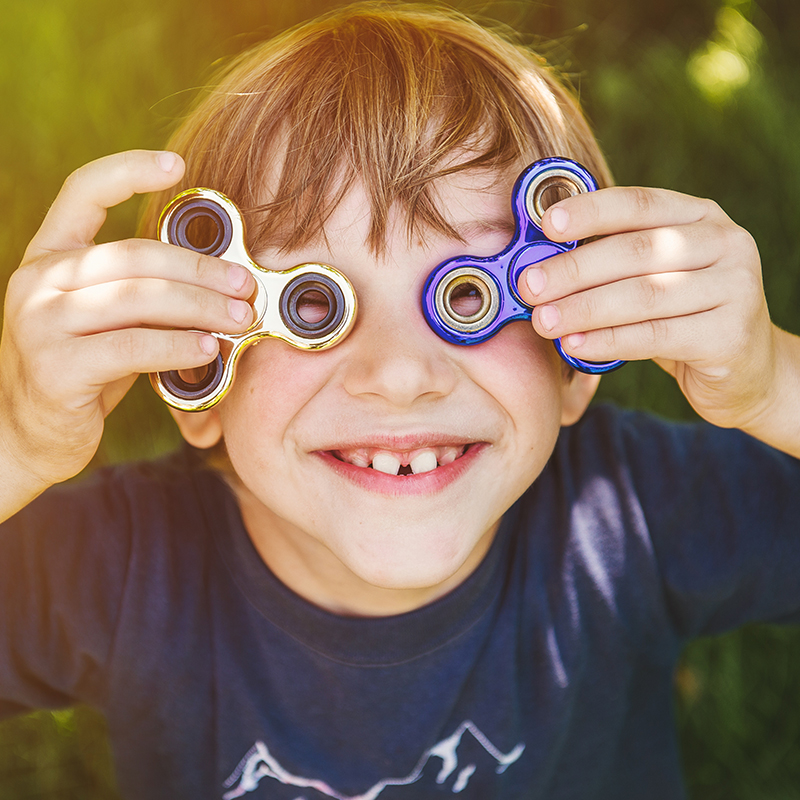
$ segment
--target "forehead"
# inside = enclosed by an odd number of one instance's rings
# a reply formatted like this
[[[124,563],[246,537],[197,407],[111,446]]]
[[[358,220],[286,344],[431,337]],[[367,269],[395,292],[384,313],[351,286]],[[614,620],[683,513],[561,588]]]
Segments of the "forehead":
[[[348,248],[365,248],[373,251],[373,256],[379,257],[400,246],[434,249],[441,243],[448,240],[458,248],[469,247],[470,243],[487,235],[501,235],[508,242],[515,228],[510,194],[520,167],[515,166],[504,169],[465,169],[447,173],[430,182],[428,196],[433,207],[447,225],[447,229],[421,224],[414,217],[414,210],[397,201],[391,205],[383,222],[383,247],[376,252],[370,239],[374,229],[374,208],[368,188],[361,179],[346,181],[343,177],[332,178],[326,190],[336,199],[317,235],[311,240],[304,236],[294,236],[295,231],[285,229],[283,237],[285,243],[275,247],[261,241],[258,248],[288,255],[308,250],[330,249],[335,245],[347,244]],[[281,170],[281,163],[275,160],[262,178],[262,202],[268,203]]]

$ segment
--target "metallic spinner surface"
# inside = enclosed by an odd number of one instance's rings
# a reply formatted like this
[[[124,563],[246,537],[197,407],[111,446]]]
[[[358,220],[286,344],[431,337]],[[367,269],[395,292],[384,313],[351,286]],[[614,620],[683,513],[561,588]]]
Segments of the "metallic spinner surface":
[[[518,278],[527,267],[578,246],[578,241],[559,243],[549,240],[542,231],[541,224],[546,208],[547,193],[554,190],[571,196],[598,189],[594,178],[581,164],[565,158],[548,158],[536,162],[525,169],[518,178],[512,192],[512,206],[515,222],[515,232],[509,244],[498,254],[486,257],[458,256],[439,264],[427,278],[422,297],[423,312],[430,327],[444,340],[458,345],[471,345],[480,343],[495,335],[504,325],[516,320],[531,320],[532,307],[523,302],[517,291]],[[561,357],[576,370],[588,373],[604,373],[622,366],[623,361],[597,362],[584,361],[569,355],[563,349],[560,339],[555,339],[554,344]]]
[[[206,188],[193,188],[180,193],[165,208],[161,215],[158,228],[161,241],[240,264],[250,271],[256,281],[256,290],[250,301],[254,309],[254,322],[245,332],[238,334],[213,333],[219,343],[220,351],[215,360],[200,370],[172,371],[150,374],[151,382],[158,394],[171,406],[185,411],[198,411],[210,408],[224,396],[233,384],[238,358],[247,346],[265,337],[278,338],[299,349],[316,350],[330,347],[341,341],[349,332],[356,318],[357,302],[353,287],[344,275],[326,264],[304,263],[283,271],[270,270],[256,263],[247,251],[243,218],[234,203],[223,194]],[[326,310],[310,319],[302,313],[305,302]]]

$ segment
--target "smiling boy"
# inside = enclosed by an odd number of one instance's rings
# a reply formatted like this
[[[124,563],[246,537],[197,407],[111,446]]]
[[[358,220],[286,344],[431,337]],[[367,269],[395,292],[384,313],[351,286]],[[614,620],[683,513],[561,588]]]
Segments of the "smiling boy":
[[[576,158],[608,186],[607,169],[575,102],[535,57],[457,15],[400,6],[359,6],[311,23],[241,57],[180,127],[168,153],[130,152],[88,164],[67,181],[9,286],[0,359],[2,486],[0,549],[0,713],[80,701],[98,704],[107,715],[125,797],[411,798],[456,793],[478,798],[683,797],[672,718],[671,674],[683,641],[754,619],[795,620],[800,606],[798,509],[798,342],[769,323],[755,245],[714,203],[659,190],[609,188],[563,201],[546,212],[543,227],[553,241],[600,238],[524,272],[518,288],[535,313],[474,348],[447,344],[429,328],[419,308],[424,279],[437,264],[460,253],[489,256],[503,249],[514,230],[509,199],[515,177],[528,162],[550,154]],[[137,192],[155,192],[144,227],[174,192],[191,185],[211,185],[232,197],[248,216],[250,249],[260,264],[279,270],[304,262],[331,264],[348,276],[358,296],[358,319],[348,338],[331,350],[309,353],[269,339],[246,351],[231,393],[210,411],[173,413],[190,449],[157,463],[110,469],[79,485],[52,487],[89,463],[107,415],[139,372],[197,368],[217,354],[217,339],[200,331],[244,331],[252,321],[253,278],[239,266],[146,239],[93,246],[106,209]],[[698,412],[711,422],[747,432],[671,424],[606,408],[585,413],[599,379],[566,369],[549,340],[557,337],[584,360],[653,358],[673,374]]]

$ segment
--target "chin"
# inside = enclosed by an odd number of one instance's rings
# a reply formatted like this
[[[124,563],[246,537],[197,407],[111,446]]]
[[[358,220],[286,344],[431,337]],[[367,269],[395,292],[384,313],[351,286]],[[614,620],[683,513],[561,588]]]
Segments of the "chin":
[[[462,570],[469,561],[474,560],[473,569],[481,559],[471,559],[484,537],[477,535],[465,540],[463,531],[448,536],[434,535],[429,531],[415,532],[406,529],[393,532],[387,536],[371,537],[369,542],[349,542],[346,551],[339,556],[346,567],[361,580],[373,587],[394,590],[411,590],[432,589],[448,582]]]

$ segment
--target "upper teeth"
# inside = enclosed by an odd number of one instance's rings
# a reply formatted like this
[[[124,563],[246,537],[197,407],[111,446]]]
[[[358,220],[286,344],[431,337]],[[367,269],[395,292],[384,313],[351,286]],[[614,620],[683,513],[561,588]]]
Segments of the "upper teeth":
[[[372,466],[375,470],[392,475],[397,475],[402,465],[401,459],[393,453],[383,452],[379,452],[374,457],[372,461]],[[409,461],[409,465],[413,474],[419,474],[432,471],[438,466],[436,455],[432,450],[425,450],[420,452]]]
[[[412,451],[408,453],[399,453],[390,451],[364,448],[336,452],[344,460],[356,466],[369,467],[371,463],[373,469],[380,472],[397,476],[404,463],[410,467],[412,473],[416,475],[432,471],[439,466],[443,466],[451,463],[463,454],[464,447],[450,446],[445,446],[434,448],[426,448]]]
[[[386,474],[397,475],[401,466],[401,460],[391,453],[377,453],[372,462],[373,469]]]
[[[424,450],[416,455],[410,462],[411,471],[415,474],[419,474],[431,471],[437,468],[438,464],[436,454],[430,450]]]

